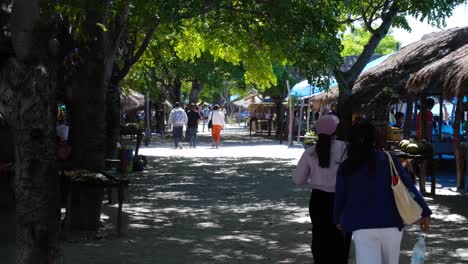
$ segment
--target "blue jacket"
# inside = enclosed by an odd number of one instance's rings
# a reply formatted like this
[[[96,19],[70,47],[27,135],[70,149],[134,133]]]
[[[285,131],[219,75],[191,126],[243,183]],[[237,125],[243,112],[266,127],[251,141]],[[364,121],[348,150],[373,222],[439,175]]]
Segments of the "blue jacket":
[[[338,171],[336,187],[335,206],[335,224],[341,224],[344,231],[349,232],[361,229],[380,228],[394,227],[403,228],[404,224],[398,212],[395,202],[391,185],[390,167],[387,155],[381,151],[375,151],[375,169],[370,169],[369,166],[363,166],[357,170],[351,175],[347,175],[343,172],[342,165]],[[422,216],[426,217],[432,213],[425,202],[423,197],[417,189],[397,158],[393,157],[394,162],[401,180],[412,194],[413,192],[416,201],[423,208]]]

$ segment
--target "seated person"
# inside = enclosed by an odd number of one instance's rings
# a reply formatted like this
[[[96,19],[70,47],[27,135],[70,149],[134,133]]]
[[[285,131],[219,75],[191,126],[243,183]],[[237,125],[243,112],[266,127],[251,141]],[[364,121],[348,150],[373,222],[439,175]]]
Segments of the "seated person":
[[[404,119],[404,114],[401,112],[397,112],[397,114],[396,112],[394,116],[395,118],[395,122],[391,124],[392,127],[396,127],[401,129],[403,127]]]

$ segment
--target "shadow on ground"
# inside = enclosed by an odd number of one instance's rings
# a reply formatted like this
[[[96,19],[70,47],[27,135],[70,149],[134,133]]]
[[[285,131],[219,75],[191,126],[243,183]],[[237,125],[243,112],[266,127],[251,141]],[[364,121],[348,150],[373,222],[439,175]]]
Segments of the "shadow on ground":
[[[166,264],[177,263],[308,263],[312,261],[309,247],[310,231],[307,208],[308,200],[308,191],[295,188],[291,183],[290,174],[293,167],[290,160],[253,158],[201,158],[153,157],[147,172],[133,175],[130,191],[131,199],[125,207],[126,223],[125,237],[118,239],[107,239],[77,244],[66,244],[65,249],[67,263],[162,263]],[[467,263],[468,231],[467,222],[466,197],[456,196],[437,196],[437,199],[428,198],[434,213],[432,224],[432,231],[427,240],[429,256],[426,263]],[[409,263],[409,255],[419,233],[417,227],[410,227],[406,233],[402,245],[401,263]]]

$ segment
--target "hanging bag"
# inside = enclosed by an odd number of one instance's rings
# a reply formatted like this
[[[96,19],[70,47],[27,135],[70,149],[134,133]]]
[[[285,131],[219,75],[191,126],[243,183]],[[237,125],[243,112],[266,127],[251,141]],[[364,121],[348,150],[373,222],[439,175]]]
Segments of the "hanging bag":
[[[213,112],[211,112],[209,118],[210,119],[208,123],[208,129],[211,129],[212,127],[212,122],[213,114],[212,116]]]
[[[390,153],[385,151],[388,157],[390,170],[390,174],[392,178],[392,182],[391,186],[393,191],[396,205],[399,213],[405,225],[409,225],[414,223],[421,218],[422,209],[420,205],[415,201],[412,194],[407,188],[401,180]]]

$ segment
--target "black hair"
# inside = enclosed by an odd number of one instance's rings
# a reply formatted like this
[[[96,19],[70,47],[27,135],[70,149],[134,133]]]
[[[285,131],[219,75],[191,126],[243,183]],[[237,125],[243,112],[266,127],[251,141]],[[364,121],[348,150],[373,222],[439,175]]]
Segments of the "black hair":
[[[395,116],[396,119],[401,118],[405,115],[401,112],[396,112],[394,116]]]
[[[213,110],[219,110],[220,106],[219,108],[219,105],[215,104],[213,107]]]
[[[426,103],[427,108],[430,110],[434,107],[435,103],[435,100],[432,98],[427,98]]]
[[[180,103],[178,102],[177,101],[174,105],[174,107],[180,107]]]
[[[366,119],[362,119],[352,127],[351,136],[350,143],[349,141],[348,157],[343,164],[343,171],[346,175],[350,175],[358,169],[365,165],[370,165],[374,164],[374,159],[376,134],[376,130],[372,123]]]
[[[318,156],[319,164],[320,168],[329,168],[330,166],[331,145],[331,141],[332,137],[331,135],[321,134],[319,134],[317,143],[316,144],[315,150]]]

